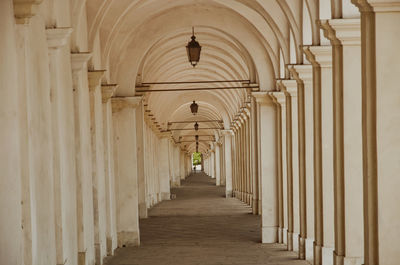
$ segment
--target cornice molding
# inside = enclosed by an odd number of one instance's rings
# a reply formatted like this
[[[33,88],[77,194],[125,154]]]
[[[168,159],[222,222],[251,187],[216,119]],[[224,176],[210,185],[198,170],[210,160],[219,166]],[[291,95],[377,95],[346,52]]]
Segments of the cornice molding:
[[[322,68],[331,68],[332,66],[332,46],[330,45],[325,45],[321,46],[304,46],[304,51],[308,60],[310,61],[313,66],[318,66]]]
[[[142,97],[137,96],[135,97],[125,97],[111,98],[112,108],[113,113],[119,112],[120,111],[126,108],[131,108],[133,109],[139,106],[142,100]]]
[[[282,80],[280,81],[282,85],[281,88],[284,92],[288,93],[292,98],[295,97],[297,97],[298,89],[298,85],[296,80],[292,79],[288,79],[286,80]]]
[[[341,19],[321,20],[319,24],[322,29],[323,29],[325,37],[331,40],[332,45],[355,46],[361,46],[361,26],[360,19],[356,18],[357,19]]]
[[[291,73],[292,74],[294,79],[299,83],[308,84],[312,84],[313,78],[313,70],[312,65],[308,64],[303,64],[301,65],[289,65],[288,68]]]

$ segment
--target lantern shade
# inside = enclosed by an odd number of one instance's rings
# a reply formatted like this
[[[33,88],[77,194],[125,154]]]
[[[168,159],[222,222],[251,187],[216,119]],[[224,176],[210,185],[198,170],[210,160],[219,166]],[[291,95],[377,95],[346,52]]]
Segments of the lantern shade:
[[[197,141],[199,140],[199,136],[197,135],[195,135],[196,142]]]
[[[189,41],[187,47],[186,45],[188,59],[192,66],[195,67],[198,63],[200,59],[201,45],[200,47],[199,41],[198,43],[195,39],[197,38],[194,36],[194,31],[193,29],[193,33],[190,43]]]
[[[197,131],[199,128],[199,126],[197,122],[196,122],[194,126],[194,129]]]
[[[194,100],[193,102],[190,106],[191,111],[194,115],[197,114],[198,110],[198,105]]]

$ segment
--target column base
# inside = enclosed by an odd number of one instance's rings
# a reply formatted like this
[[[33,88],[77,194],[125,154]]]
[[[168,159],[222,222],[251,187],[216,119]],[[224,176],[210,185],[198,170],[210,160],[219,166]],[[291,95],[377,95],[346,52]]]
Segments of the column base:
[[[101,264],[102,262],[101,263],[102,259],[101,252],[101,247],[99,243],[95,243],[94,245],[95,255],[95,264]]]
[[[288,243],[288,239],[287,241],[288,237],[288,233],[287,228],[282,228],[282,234],[283,244],[287,245]]]
[[[313,243],[313,252],[314,256],[313,254],[314,265],[322,265],[322,246],[317,245],[315,241]]]
[[[333,252],[333,264],[336,265],[362,265],[363,263],[363,258],[361,257],[352,257],[340,256],[335,253],[337,252]]]
[[[313,262],[314,252],[314,239],[308,238],[306,238],[305,241],[305,256],[306,260]]]
[[[287,250],[289,251],[293,251],[293,233],[288,231],[287,236]]]
[[[140,203],[138,207],[139,207],[139,218],[147,218],[148,216],[147,206],[146,203]]]
[[[78,265],[85,265],[86,263],[86,251],[84,252],[78,252]]]
[[[106,240],[106,246],[107,252],[107,256],[112,256],[114,253],[112,245],[112,239],[111,237],[107,237]]]
[[[118,232],[118,247],[122,247],[139,246],[140,244],[139,233],[137,232]]]
[[[278,230],[278,243],[282,244],[283,242],[283,228],[279,227]]]
[[[299,235],[298,233],[294,233],[292,234],[293,238],[293,251],[299,251]]]
[[[278,227],[273,227],[263,226],[262,229],[262,243],[277,243],[278,239]]]
[[[226,198],[231,198],[233,194],[232,195],[232,190],[226,190]]]
[[[306,239],[301,236],[299,236],[298,242],[299,250],[298,255],[299,259],[304,260],[306,259]]]
[[[161,199],[162,201],[166,200],[170,200],[171,198],[170,192],[162,192],[161,195]]]
[[[253,197],[252,202],[252,210],[254,211],[252,211],[254,215],[257,215],[258,213],[258,199],[254,199]]]
[[[333,265],[333,254],[334,248],[328,247],[323,247],[321,248],[322,252],[322,265]]]

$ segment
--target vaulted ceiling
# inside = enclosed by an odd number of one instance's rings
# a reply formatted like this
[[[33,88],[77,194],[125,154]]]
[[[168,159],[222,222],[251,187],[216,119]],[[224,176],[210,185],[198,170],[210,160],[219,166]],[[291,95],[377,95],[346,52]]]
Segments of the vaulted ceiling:
[[[302,31],[303,13],[306,20],[312,21],[317,8],[313,0],[306,1],[303,7],[303,0],[86,0],[89,50],[97,51],[101,60],[95,67],[107,70],[107,82],[119,84],[117,96],[134,96],[137,89],[143,89],[141,83],[167,81],[249,80],[249,83],[216,83],[173,85],[152,85],[147,89],[156,89],[237,86],[252,84],[265,91],[274,89],[275,79],[286,76],[282,64],[302,61],[302,54],[300,50],[304,35]],[[248,100],[248,89],[234,89],[230,90],[214,90],[144,93],[147,110],[151,111],[162,130],[167,130],[169,121],[220,120],[223,122],[206,123],[200,124],[200,128],[208,127],[229,129],[232,121]],[[203,47],[199,64],[194,69],[188,61],[185,47],[190,38],[194,26],[196,38]],[[199,105],[199,113],[194,117],[190,112],[189,106],[194,99]],[[193,128],[193,123],[179,123],[168,126],[181,129]],[[180,130],[173,133],[176,139],[183,135],[195,135],[191,130]],[[319,33],[312,28],[314,23],[310,23],[309,38],[318,38]],[[218,136],[217,129],[201,130],[200,134],[213,135]],[[82,7],[82,1],[75,0],[74,9],[77,14]],[[209,145],[205,142],[200,149],[205,151]],[[196,148],[193,144],[186,147],[192,151]]]

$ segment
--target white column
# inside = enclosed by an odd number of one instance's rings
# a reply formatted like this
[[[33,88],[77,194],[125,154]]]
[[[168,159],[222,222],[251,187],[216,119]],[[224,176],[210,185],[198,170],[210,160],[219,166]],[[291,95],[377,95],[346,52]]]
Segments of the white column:
[[[289,231],[289,246],[292,239],[293,250],[298,252],[299,248],[300,217],[300,199],[299,184],[300,186],[299,177],[299,159],[298,130],[298,116],[297,83],[295,80],[281,80],[281,88],[285,91],[287,98],[287,102],[286,107],[291,113],[287,112],[287,118],[290,124],[290,139],[291,143],[288,141],[289,149],[288,156],[292,156],[288,160],[289,165],[288,170],[288,177],[290,180],[290,173],[292,180],[292,207],[293,211],[292,217],[293,231]]]
[[[149,151],[146,149],[147,145],[146,142],[148,134],[146,128],[147,124],[145,123],[144,116],[144,107],[141,103],[136,110],[136,129],[137,143],[138,165],[137,169],[138,179],[138,185],[139,207],[139,218],[147,218],[148,216],[146,200],[147,196],[147,186],[146,179],[148,176],[148,170],[146,167],[149,161],[146,157]]]
[[[221,184],[221,175],[220,158],[220,147],[219,143],[216,143],[215,146],[215,162],[216,186],[220,186]]]
[[[86,53],[71,54],[71,62],[73,78],[74,109],[75,123],[75,152],[77,193],[77,215],[78,237],[78,264],[82,265],[95,260],[94,245],[93,208],[92,169],[91,135],[90,132],[90,118],[89,95],[87,72],[87,61],[91,58],[91,54]]]
[[[170,159],[168,151],[169,137],[171,136],[168,134],[164,134],[160,140],[160,148],[159,157],[160,165],[159,170],[160,184],[162,200],[169,200],[170,198],[170,181],[169,171],[170,173],[169,164],[169,159]]]
[[[104,158],[103,113],[102,107],[101,80],[104,74],[104,70],[99,70],[97,71],[89,71],[88,73],[91,117],[91,132],[92,154],[92,167],[93,189],[94,220],[95,240],[95,255],[96,263],[101,264],[103,259],[107,255],[106,242],[106,208],[105,199],[106,195],[105,188],[105,177]]]
[[[277,184],[278,178],[277,171],[276,148],[277,148],[276,137],[276,108],[271,98],[267,92],[257,92],[253,94],[260,105],[260,109],[259,113],[261,122],[260,125],[260,151],[261,149],[260,160],[263,161],[261,168],[261,182],[262,190],[261,194],[262,206],[262,243],[274,243],[278,242],[278,203]]]
[[[129,97],[125,98],[118,98],[112,99],[113,115],[115,156],[117,207],[117,221],[118,243],[118,247],[129,246],[136,246],[140,244],[139,229],[138,194],[137,159],[136,126],[136,109],[139,105],[142,99],[141,97]]]
[[[315,183],[316,189],[315,194],[318,194],[316,198],[316,204],[320,204],[322,198],[322,206],[317,208],[316,213],[318,219],[322,219],[322,235],[315,234],[316,238],[321,236],[322,246],[316,245],[314,249],[315,257],[319,257],[319,253],[321,248],[321,257],[323,265],[328,265],[333,263],[334,231],[334,216],[333,189],[334,185],[333,180],[333,107],[332,82],[332,46],[310,46],[305,50],[308,60],[314,65],[320,69],[320,73],[316,78],[314,85],[314,109],[314,117],[319,117],[313,121],[322,140],[316,141],[316,149],[319,153],[315,155]]]
[[[30,234],[23,234],[31,238],[25,241],[26,247],[31,249],[32,253],[23,253],[30,255],[25,261],[34,265],[39,264],[56,264],[56,252],[55,229],[53,162],[52,129],[52,119],[51,115],[49,59],[47,38],[42,18],[36,16],[31,18],[26,25],[13,25],[13,29],[5,29],[6,33],[11,31],[16,32],[16,47],[20,47],[17,54],[19,69],[18,76],[19,91],[21,111],[26,112],[20,116],[24,118],[19,125],[22,133],[21,138],[24,142],[21,146],[23,161],[27,163],[22,166],[23,179],[29,179],[29,185],[23,184],[22,204],[29,203],[30,209],[28,210],[23,206],[24,221],[29,222],[25,225],[30,225]],[[24,2],[17,5],[19,7],[14,9],[15,13],[23,11],[30,12],[33,4]],[[7,11],[10,0],[0,6],[5,8],[4,16],[8,18]],[[25,201],[25,189],[29,189],[30,202]],[[7,117],[14,115],[11,111],[3,114]],[[11,85],[7,83],[2,85],[5,89]],[[2,20],[5,28],[7,28],[8,23]],[[29,212],[30,221],[26,219]],[[10,101],[14,102],[10,93]],[[12,159],[14,152],[10,151]],[[5,103],[6,110],[9,104]],[[13,143],[12,137],[8,140]],[[8,128],[5,129],[6,137]],[[22,22],[18,18],[17,23]],[[14,41],[10,40],[10,45]],[[10,74],[11,79],[14,74]],[[18,130],[13,133],[18,134]],[[7,44],[5,47],[7,52]],[[6,78],[2,80],[10,80]]]
[[[103,124],[104,146],[105,168],[106,190],[106,214],[107,218],[106,223],[107,224],[106,231],[107,255],[113,255],[114,251],[117,247],[117,239],[116,216],[116,203],[115,180],[114,157],[114,150],[112,113],[111,98],[117,89],[117,85],[110,84],[112,85],[102,85],[102,94],[103,116]]]
[[[20,149],[21,128],[18,124],[21,118],[19,111],[23,103],[18,98],[19,94],[18,83],[18,70],[15,31],[15,25],[12,1],[0,1],[0,31],[3,37],[0,40],[0,57],[3,61],[0,65],[0,119],[1,123],[0,138],[0,166],[1,170],[0,179],[0,214],[1,218],[0,233],[0,252],[1,262],[5,264],[24,264],[24,248],[30,246],[25,246],[23,238],[25,234],[25,230],[30,228],[23,222],[25,214],[17,209],[21,209],[21,203],[27,203],[23,198],[21,192],[21,168],[29,166],[26,164],[22,164]],[[22,177],[22,182],[27,184]],[[21,225],[24,226],[21,230]]]
[[[225,148],[225,162],[224,160],[226,171],[225,179],[226,181],[226,197],[232,197],[232,159],[233,159],[231,151],[232,137],[232,131],[230,130],[226,130],[222,131]]]
[[[361,12],[362,103],[363,166],[364,222],[364,265],[378,264],[383,265],[396,264],[400,258],[400,253],[397,242],[400,235],[400,224],[399,220],[400,212],[397,203],[400,199],[399,187],[400,181],[397,176],[400,171],[400,136],[399,132],[400,118],[399,104],[400,100],[398,81],[400,74],[398,45],[400,37],[400,0],[394,0],[390,1],[386,0],[379,1],[373,0],[351,0],[358,5]]]
[[[286,138],[286,97],[284,92],[273,92],[272,95],[276,98],[276,102],[280,105],[280,112],[281,110],[280,116],[281,120],[280,124],[281,126],[280,130],[281,136],[281,153],[280,151],[281,159],[281,167],[282,167],[281,171],[282,177],[281,181],[282,197],[281,195],[282,201],[282,218],[283,220],[281,236],[280,244],[281,243],[287,244],[288,228],[288,195],[287,187],[288,187],[287,169],[287,165]]]
[[[364,232],[362,227],[363,221],[363,194],[359,192],[363,184],[362,167],[362,153],[363,149],[362,142],[362,98],[361,75],[361,62],[360,19],[335,19],[321,22],[326,37],[331,40],[334,50],[333,58],[334,70],[334,89],[334,165],[335,193],[335,241],[334,264],[363,264],[363,244]]]
[[[70,196],[76,194],[76,179],[70,176],[74,176],[76,171],[75,164],[75,154],[74,119],[72,82],[70,56],[70,50],[68,44],[72,28],[55,28],[46,30],[47,40],[49,50],[50,70],[51,101],[52,113],[53,159],[54,196],[55,216],[56,254],[57,264],[63,264],[67,260],[77,260],[77,229],[76,200],[75,196]]]
[[[293,75],[299,83],[303,83],[304,95],[304,110],[305,144],[305,160],[306,166],[305,170],[306,184],[306,228],[305,251],[306,259],[312,262],[314,257],[314,251],[313,247],[314,241],[314,172],[314,139],[313,126],[314,122],[313,115],[313,72],[312,65],[295,65],[290,69]]]
[[[176,187],[178,187],[181,185],[180,168],[180,150],[179,146],[175,145],[173,145],[173,149],[174,167],[174,182]]]

